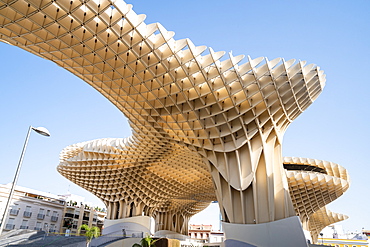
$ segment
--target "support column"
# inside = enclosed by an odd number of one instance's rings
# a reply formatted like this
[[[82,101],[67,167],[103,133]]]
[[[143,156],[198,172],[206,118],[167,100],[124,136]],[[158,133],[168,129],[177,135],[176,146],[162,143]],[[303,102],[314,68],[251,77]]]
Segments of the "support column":
[[[112,218],[113,212],[112,214],[113,207],[113,203],[112,202],[108,202],[107,211],[107,219],[114,219]]]
[[[111,219],[117,219],[118,204],[118,202],[113,202],[113,209],[112,210]]]
[[[126,211],[126,204],[125,202],[121,200],[120,202],[119,200],[119,214],[118,218],[121,219],[126,217],[125,213]]]
[[[265,229],[267,235],[269,230],[279,231],[275,222],[297,216],[296,215],[289,192],[288,184],[283,165],[281,143],[276,134],[264,135],[260,133],[244,145],[234,151],[226,152],[208,152],[208,160],[210,163],[211,173],[216,189],[216,194],[225,226],[224,231],[227,238],[232,238],[242,240],[248,240],[250,244],[255,244],[249,239],[253,239],[254,234],[247,234],[248,238],[243,238],[247,235],[237,229],[246,229],[251,232],[263,232]],[[288,233],[297,231],[296,226],[301,234],[289,237],[294,238],[302,245],[293,245],[296,246],[306,246],[305,240],[302,228],[297,217],[298,223],[293,220],[294,224],[285,224],[284,228]],[[256,246],[272,246],[259,243]],[[258,237],[264,238],[262,235]]]
[[[177,212],[177,213],[171,211],[169,212],[157,212],[155,217],[156,225],[156,231],[163,230],[167,230],[171,231],[176,232],[183,235],[188,235],[188,223],[190,218],[188,217],[184,217],[181,213]]]
[[[283,167],[280,143],[276,137],[265,140],[258,136],[248,143],[236,150],[231,152],[213,152],[208,158],[211,164],[211,175],[216,187],[216,193],[223,218],[225,222],[241,224],[255,224],[271,222],[296,215],[289,192],[288,184]]]

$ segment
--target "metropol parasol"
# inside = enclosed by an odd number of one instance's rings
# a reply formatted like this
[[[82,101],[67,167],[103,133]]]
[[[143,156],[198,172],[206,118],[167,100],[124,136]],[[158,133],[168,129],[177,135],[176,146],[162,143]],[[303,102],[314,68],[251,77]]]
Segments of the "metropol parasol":
[[[323,227],[348,217],[328,210],[325,205],[339,197],[349,186],[349,178],[346,170],[335,163],[307,158],[282,157],[282,138],[289,124],[296,118],[319,96],[325,84],[325,73],[315,65],[293,60],[258,58],[235,56],[203,46],[196,46],[188,39],[174,40],[174,32],[168,31],[159,23],[145,24],[145,15],[137,15],[123,0],[51,1],[20,0],[14,1],[0,0],[0,41],[16,46],[53,62],[85,81],[113,103],[130,121],[132,136],[125,139],[102,139],[70,145],[61,152],[58,170],[65,177],[96,195],[107,205],[108,213],[104,233],[114,232],[128,222],[135,228],[150,232],[150,217],[155,220],[155,232],[170,232],[187,235],[189,218],[204,209],[213,201],[218,201],[226,238],[226,246],[236,242],[264,246],[281,243],[286,246],[306,246],[306,238],[315,240]]]

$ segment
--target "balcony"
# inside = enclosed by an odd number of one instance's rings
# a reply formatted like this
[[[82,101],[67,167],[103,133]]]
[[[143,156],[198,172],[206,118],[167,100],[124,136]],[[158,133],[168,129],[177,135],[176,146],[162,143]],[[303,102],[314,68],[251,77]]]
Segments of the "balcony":
[[[51,216],[51,222],[57,222],[58,218],[57,216]]]
[[[13,230],[15,227],[15,225],[13,224],[6,224],[5,227],[6,230]]]
[[[21,229],[28,229],[28,226],[21,225],[20,228]]]
[[[32,212],[25,211],[23,215],[24,217],[28,217],[28,218],[32,216]]]
[[[83,219],[84,220],[88,221],[89,219],[89,217],[84,216]]]
[[[40,227],[34,227],[34,230],[41,231],[43,229]]]
[[[72,218],[74,217],[74,214],[72,213],[65,213],[65,217]]]
[[[9,214],[15,216],[17,216],[19,212],[19,210],[15,209],[11,209]]]
[[[45,218],[45,214],[38,214],[37,217],[37,219],[43,220]]]

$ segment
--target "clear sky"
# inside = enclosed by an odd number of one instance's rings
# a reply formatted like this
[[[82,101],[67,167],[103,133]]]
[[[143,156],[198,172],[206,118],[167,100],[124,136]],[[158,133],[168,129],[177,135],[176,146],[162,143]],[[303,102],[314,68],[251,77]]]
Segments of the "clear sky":
[[[368,208],[370,198],[367,194],[367,190],[370,186],[369,165],[369,144],[370,136],[369,121],[370,89],[368,72],[370,68],[370,51],[369,47],[370,33],[370,1],[329,1],[265,1],[237,0],[233,1],[203,0],[171,1],[167,0],[151,1],[141,1],[131,0],[136,13],[147,15],[146,23],[160,22],[167,30],[176,32],[175,39],[189,38],[197,45],[205,45],[211,47],[216,51],[232,51],[233,55],[245,54],[254,58],[265,56],[271,60],[280,56],[288,60],[294,58],[317,64],[324,70],[327,76],[327,83],[323,93],[319,97],[301,116],[292,123],[285,134],[283,146],[283,155],[321,159],[337,163],[348,169],[352,181],[350,189],[336,201],[327,206],[332,211],[347,214],[350,218],[342,223],[345,231],[350,230],[370,229],[370,216]],[[48,138],[32,133],[18,184],[22,186],[56,194],[71,193],[82,195],[90,201],[99,202],[91,194],[73,184],[56,172],[59,153],[63,148],[71,144],[106,137],[129,137],[131,132],[123,115],[106,99],[84,82],[51,62],[4,43],[0,43],[0,111],[1,115],[0,150],[1,164],[0,183],[8,183],[12,180],[26,134],[29,125],[47,127],[53,136]],[[200,222],[209,223],[203,217]],[[217,213],[213,213],[217,219]]]

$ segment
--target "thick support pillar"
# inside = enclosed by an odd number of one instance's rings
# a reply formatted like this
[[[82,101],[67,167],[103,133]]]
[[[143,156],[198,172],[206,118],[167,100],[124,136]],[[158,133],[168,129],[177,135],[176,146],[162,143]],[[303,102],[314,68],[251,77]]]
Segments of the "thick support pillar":
[[[156,215],[155,219],[156,223],[156,231],[165,230],[176,232],[183,235],[188,235],[188,223],[190,218],[188,217],[183,216],[181,213],[177,212],[161,212],[157,212]]]
[[[113,204],[112,202],[108,202],[107,205],[107,219],[114,219],[112,218],[113,212],[112,213],[113,208]]]
[[[211,173],[216,189],[216,194],[220,207],[221,213],[225,222],[241,224],[257,224],[271,222],[296,215],[289,192],[288,184],[283,166],[280,142],[276,136],[271,135],[267,136],[257,136],[235,151],[227,152],[213,152],[207,157],[211,164]]]
[[[119,201],[119,214],[118,218],[120,219],[125,218],[126,214],[125,216],[126,208],[126,203],[123,201]]]
[[[117,219],[118,207],[118,202],[114,202],[112,203],[113,205],[111,217],[111,219]]]

